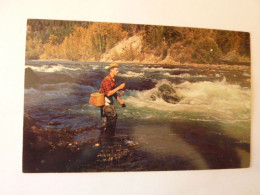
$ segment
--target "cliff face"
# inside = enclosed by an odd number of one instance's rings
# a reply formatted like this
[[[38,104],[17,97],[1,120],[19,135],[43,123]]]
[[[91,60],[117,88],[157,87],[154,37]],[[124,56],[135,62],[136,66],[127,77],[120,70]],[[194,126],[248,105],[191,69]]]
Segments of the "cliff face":
[[[121,58],[123,58],[128,57],[129,59],[127,61],[129,60],[133,61],[130,59],[131,57],[135,57],[139,54],[141,54],[142,46],[142,36],[138,36],[136,35],[129,38],[126,38],[116,44],[115,47],[114,47],[107,52],[102,55],[100,60],[101,62],[112,61],[122,61]],[[133,59],[134,62],[141,61],[138,59]]]
[[[111,49],[107,52],[102,55],[100,61],[103,62],[117,61],[118,62],[139,63],[160,63],[173,62],[174,60],[169,56],[164,60],[162,62],[161,56],[155,56],[153,52],[147,52],[143,51],[143,37],[139,35],[135,35],[133,36],[125,39],[119,42]]]
[[[150,50],[145,47],[143,37],[142,35],[135,35],[128,38],[122,39],[124,40],[118,42],[115,46],[108,51],[101,55],[100,62],[108,62],[115,61],[123,63],[133,63],[156,64],[176,64],[174,65],[189,63],[193,63],[197,64],[196,60],[192,59],[194,55],[200,55],[200,53],[190,45],[180,42],[169,47],[164,47],[162,44],[161,50],[164,50],[164,54],[161,52],[157,53],[158,48],[154,50]],[[245,64],[250,65],[250,57],[240,56],[234,51],[232,51],[227,54],[221,56],[218,63],[225,64]],[[219,55],[219,51],[215,55],[215,49],[210,48],[211,53],[212,57]]]
[[[157,55],[157,57],[153,51],[144,51],[143,41],[143,37],[139,35],[135,35],[133,36],[125,39],[119,42],[111,49],[107,52],[102,55],[100,61],[103,62],[108,62],[115,61],[123,63],[132,63],[159,64],[179,64],[179,62],[175,61],[173,57],[168,54],[163,58],[161,55]]]

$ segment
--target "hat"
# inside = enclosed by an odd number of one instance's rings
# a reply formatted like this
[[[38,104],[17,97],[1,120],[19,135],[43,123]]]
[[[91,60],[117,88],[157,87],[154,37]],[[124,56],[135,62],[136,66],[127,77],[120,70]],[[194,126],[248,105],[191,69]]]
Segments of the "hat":
[[[105,69],[118,68],[119,68],[119,65],[115,62],[111,63],[110,62],[109,66],[106,66]]]

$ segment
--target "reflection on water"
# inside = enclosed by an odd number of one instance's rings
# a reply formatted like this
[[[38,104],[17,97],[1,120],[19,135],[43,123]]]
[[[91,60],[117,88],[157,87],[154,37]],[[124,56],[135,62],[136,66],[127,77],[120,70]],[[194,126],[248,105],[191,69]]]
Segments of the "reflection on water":
[[[133,132],[133,139],[139,140],[140,145],[140,149],[146,152],[150,153],[154,156],[158,157],[162,157],[162,159],[165,157],[180,158],[184,159],[190,163],[196,169],[207,169],[209,168],[206,161],[204,159],[196,149],[195,147],[188,143],[177,134],[172,132],[171,127],[167,125],[147,125],[145,126],[135,126]]]
[[[86,164],[82,166],[81,171],[139,171],[172,170],[195,170],[214,169],[237,168],[245,168],[249,166],[250,145],[248,143],[239,141],[238,139],[223,135],[221,126],[211,123],[205,125],[205,123],[191,121],[191,122],[186,121],[169,123],[164,123],[160,125],[154,121],[147,123],[140,122],[135,124],[129,123],[127,128],[118,129],[115,136],[102,138],[96,154],[96,158],[91,160]],[[83,155],[85,159],[90,158],[89,155],[84,153]]]
[[[140,149],[150,153],[155,156],[164,158],[165,156],[170,157],[175,157],[183,159],[194,167],[194,169],[204,169],[231,168],[248,167],[250,159],[249,157],[250,149],[250,145],[246,142],[242,142],[236,137],[233,138],[229,136],[224,135],[221,126],[215,123],[193,122],[184,121],[182,122],[175,122],[168,124],[159,125],[155,122],[148,125],[138,125],[133,127],[133,139],[137,139],[140,143]],[[189,169],[189,166],[185,167]]]
[[[100,135],[100,130],[92,130],[90,131],[86,131],[81,134],[78,135],[74,137],[74,141],[80,142],[81,141],[86,141],[94,139],[97,139]]]

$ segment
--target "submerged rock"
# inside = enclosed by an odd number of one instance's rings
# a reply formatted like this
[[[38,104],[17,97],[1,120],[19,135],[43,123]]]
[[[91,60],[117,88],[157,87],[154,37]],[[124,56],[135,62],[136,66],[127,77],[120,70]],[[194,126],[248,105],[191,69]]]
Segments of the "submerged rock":
[[[176,92],[170,85],[166,84],[163,84],[158,87],[158,91],[152,94],[150,97],[151,100],[154,101],[158,98],[163,99],[165,102],[174,104],[178,103],[181,99],[181,97],[179,97],[176,93]]]

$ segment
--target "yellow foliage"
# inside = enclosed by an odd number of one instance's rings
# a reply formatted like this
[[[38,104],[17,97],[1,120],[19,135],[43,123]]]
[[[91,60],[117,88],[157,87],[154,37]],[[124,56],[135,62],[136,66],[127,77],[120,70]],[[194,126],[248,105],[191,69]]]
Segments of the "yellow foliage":
[[[57,35],[50,35],[48,43],[44,46],[44,52],[41,56],[42,59],[50,59],[55,58],[71,60],[84,60],[95,59],[95,60],[99,59],[102,54],[113,47],[119,41],[125,37],[127,33],[122,31],[122,24],[97,23],[93,23],[89,28],[87,28],[76,26],[74,27],[73,31],[69,36],[65,37],[64,41],[59,45],[56,44],[58,39]]]
[[[142,48],[142,53],[138,52],[134,47],[130,46],[126,48],[124,52],[114,51],[113,60],[125,60],[129,61],[136,60],[141,60],[145,58],[145,54],[151,54],[162,60],[168,57],[170,57],[176,61],[183,63],[185,62],[189,63],[193,62],[200,63],[218,63],[222,61],[238,61],[245,60],[250,61],[250,38],[248,33],[222,31],[218,31],[210,29],[186,28],[175,28],[156,26],[142,26],[140,25],[128,26],[116,23],[90,23],[86,26],[78,25],[61,28],[52,31],[42,32],[44,30],[35,30],[37,26],[32,27],[28,24],[27,31],[27,40],[26,59],[49,59],[47,60],[57,59],[79,61],[99,61],[102,55],[106,53],[130,34],[137,33],[143,37]],[[243,60],[240,56],[244,56]]]
[[[26,47],[26,59],[29,60],[34,59],[38,59],[40,55],[43,51],[43,45],[41,40],[31,37],[29,33],[27,36]]]

